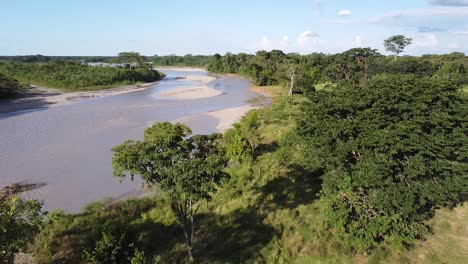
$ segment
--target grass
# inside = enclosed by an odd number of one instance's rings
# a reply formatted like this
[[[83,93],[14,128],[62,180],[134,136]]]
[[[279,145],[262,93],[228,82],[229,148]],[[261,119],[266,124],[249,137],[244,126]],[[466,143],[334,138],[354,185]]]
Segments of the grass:
[[[305,99],[299,95],[291,98],[276,96],[269,108],[257,110],[262,121],[260,132],[262,136],[255,160],[251,162],[234,163],[229,169],[231,180],[217,192],[210,203],[202,208],[198,217],[194,248],[197,263],[416,263],[468,263],[468,224],[468,204],[450,209],[441,209],[435,212],[435,217],[427,223],[433,228],[433,234],[428,235],[425,241],[418,242],[410,250],[401,251],[383,246],[377,248],[367,255],[358,254],[346,246],[334,232],[326,227],[317,195],[321,184],[320,180],[306,172],[296,160],[296,151],[300,144],[290,144],[284,141],[284,136],[294,137],[291,133],[295,126],[295,117],[301,114],[300,105]],[[45,229],[37,239],[36,248],[40,256],[49,256],[47,252],[55,252],[55,257],[64,255],[77,257],[81,251],[78,240],[87,241],[92,238],[88,233],[90,227],[99,226],[108,221],[119,223],[128,230],[133,243],[144,250],[149,263],[182,263],[187,262],[183,236],[167,203],[159,198],[155,202],[148,199],[123,203],[107,208],[99,203],[91,206],[81,214],[67,217]],[[269,92],[275,92],[279,87],[264,87]],[[46,247],[50,241],[55,248]]]
[[[317,91],[324,90],[324,89],[336,87],[336,84],[330,82],[327,82],[323,83],[317,84],[316,83],[315,88]]]
[[[265,94],[271,97],[284,96],[288,95],[287,94],[287,90],[283,87],[279,85],[264,86],[260,86],[252,85],[252,90],[257,92]]]

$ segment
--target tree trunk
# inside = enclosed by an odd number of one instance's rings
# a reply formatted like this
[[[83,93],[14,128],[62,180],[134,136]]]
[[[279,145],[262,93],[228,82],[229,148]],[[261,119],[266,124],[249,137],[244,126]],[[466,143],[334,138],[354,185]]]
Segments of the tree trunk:
[[[189,257],[189,261],[192,262],[194,261],[193,254],[193,246],[192,242],[193,234],[192,229],[193,231],[193,226],[192,224],[190,228],[187,227],[187,224],[184,224],[183,226],[185,238],[186,238],[186,244],[187,250]],[[188,233],[189,231],[190,233],[190,234]]]
[[[194,261],[193,252],[193,233],[194,229],[193,222],[194,222],[193,218],[193,214],[191,201],[190,200],[189,207],[188,209],[187,206],[187,202],[185,202],[185,206],[178,204],[173,204],[172,207],[175,211],[179,219],[182,224],[183,232],[184,232],[185,240],[187,251],[189,257],[189,261],[192,262]],[[190,214],[190,220],[188,220],[188,214]]]
[[[398,56],[398,54],[395,54],[394,59],[394,61],[396,61]]]
[[[292,97],[293,96],[293,92],[295,79],[295,69],[293,69],[290,74],[290,85],[288,93],[288,96]]]

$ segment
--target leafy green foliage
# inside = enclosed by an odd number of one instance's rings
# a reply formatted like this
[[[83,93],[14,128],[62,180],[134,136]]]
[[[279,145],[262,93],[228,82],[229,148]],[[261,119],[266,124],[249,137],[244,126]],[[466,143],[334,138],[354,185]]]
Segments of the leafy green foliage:
[[[23,200],[15,196],[4,196],[0,192],[0,263],[8,264],[13,263],[14,257],[17,252],[24,249],[29,242],[39,230],[42,218],[41,210],[42,206],[37,200]]]
[[[132,244],[128,244],[128,240],[126,232],[122,232],[119,227],[109,228],[107,224],[101,229],[105,229],[98,237],[93,239],[94,245],[89,249],[84,249],[83,253],[84,259],[86,263],[99,264],[133,263],[139,257],[141,262],[141,253],[137,253],[137,252]]]
[[[358,87],[350,86],[340,86],[329,91],[320,91],[310,96],[310,101],[304,109],[305,113],[298,127],[299,132],[307,142],[304,159],[311,170],[324,170],[323,181],[322,200],[329,223],[343,234],[350,244],[364,250],[383,242],[401,246],[409,243],[425,234],[426,230],[424,220],[428,219],[436,206],[442,206],[460,201],[462,192],[468,190],[467,170],[468,144],[467,137],[467,101],[460,96],[459,87],[446,79],[431,80],[402,75],[392,76],[384,76],[375,77],[367,86]]]
[[[153,255],[163,254],[165,250],[179,239],[181,234],[175,223],[176,220],[170,209],[169,204],[160,197],[130,200],[111,203],[107,201],[96,202],[89,205],[80,214],[66,214],[62,212],[55,212],[48,215],[44,227],[35,239],[33,249],[36,263],[86,263],[94,261],[105,263],[131,263],[140,260],[139,264],[148,262]]]
[[[130,68],[132,68],[134,64],[136,68],[141,67],[149,69],[150,68],[147,59],[143,56],[136,52],[123,52],[119,53],[117,58],[112,59],[111,62],[116,63],[121,63],[125,64]]]
[[[221,183],[227,175],[224,171],[227,161],[223,150],[218,144],[220,134],[206,135],[198,135],[187,138],[191,131],[187,126],[180,124],[172,124],[168,122],[156,124],[145,130],[144,141],[128,141],[114,148],[113,166],[114,166],[114,176],[122,178],[128,173],[133,180],[134,175],[139,175],[147,185],[157,185],[169,198],[172,209],[177,216],[183,227],[189,256],[192,260],[192,244],[194,232],[194,218],[202,202],[211,200],[211,194],[216,191],[217,185]]]
[[[138,82],[153,82],[163,78],[159,72],[143,67],[139,67],[135,69],[128,69],[116,67],[95,67],[75,62],[59,62],[37,63],[0,62],[0,74],[17,79],[22,82],[32,83],[37,85],[41,85],[53,88],[59,88],[69,90],[88,90],[92,89],[114,87],[120,85],[132,84]]]
[[[402,35],[396,35],[389,38],[384,41],[384,46],[386,50],[390,52],[395,53],[395,60],[398,55],[403,52],[406,47],[412,43],[412,39],[406,37]]]
[[[167,56],[161,56],[155,55],[153,59],[153,64],[156,66],[172,66],[195,67],[205,67],[210,63],[213,58],[213,56],[198,55],[194,55],[188,54],[184,56],[169,55]]]
[[[225,132],[224,138],[224,142],[226,150],[226,155],[231,160],[240,161],[244,161],[251,160],[253,156],[251,149],[248,142],[243,135],[242,130],[240,124],[234,124],[232,128]]]
[[[4,75],[0,73],[0,99],[5,99],[17,96],[24,90],[24,86],[20,84],[17,80],[9,78]]]

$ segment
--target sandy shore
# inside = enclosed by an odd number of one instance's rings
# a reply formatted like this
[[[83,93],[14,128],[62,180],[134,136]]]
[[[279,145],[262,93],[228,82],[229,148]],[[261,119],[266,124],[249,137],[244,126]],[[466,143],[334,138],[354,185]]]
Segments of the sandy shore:
[[[190,76],[184,76],[179,79],[184,79],[189,80],[195,82],[195,85],[183,87],[157,93],[156,96],[172,99],[183,100],[190,100],[218,96],[223,94],[223,92],[219,90],[212,88],[208,87],[208,84],[216,80],[216,77],[208,76],[188,75]]]
[[[134,92],[141,91],[149,88],[157,82],[153,82],[151,83],[139,84],[106,89],[93,91],[73,92],[63,92],[57,89],[54,89],[42,87],[33,87],[34,93],[25,97],[5,102],[0,102],[0,113],[6,113],[39,108],[47,106],[48,107],[61,105],[75,101],[85,99],[96,98],[117,95]]]
[[[218,121],[217,130],[222,133],[231,128],[234,123],[238,123],[244,115],[245,115],[250,111],[259,108],[249,105],[246,105],[238,107],[224,109],[216,111],[206,113],[206,115],[216,118]]]
[[[157,95],[159,96],[174,99],[185,100],[189,100],[209,97],[218,96],[222,94],[223,94],[223,92],[215,89],[210,88],[207,86],[198,86],[192,87],[188,86],[190,87],[184,87],[176,89],[166,92],[162,92]]]
[[[183,67],[165,66],[158,66],[153,69],[158,70],[170,70],[181,71],[194,72],[205,71],[205,69],[193,67]]]

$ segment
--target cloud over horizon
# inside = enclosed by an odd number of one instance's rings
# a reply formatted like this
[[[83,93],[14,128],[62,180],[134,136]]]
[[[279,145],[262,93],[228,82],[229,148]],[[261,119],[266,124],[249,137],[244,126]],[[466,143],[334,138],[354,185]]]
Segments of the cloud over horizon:
[[[343,9],[345,10],[342,10],[338,11],[337,15],[340,16],[349,16],[353,13],[349,10]]]
[[[468,0],[428,0],[429,3],[433,5],[448,6],[468,6]]]

